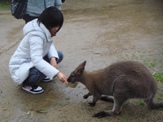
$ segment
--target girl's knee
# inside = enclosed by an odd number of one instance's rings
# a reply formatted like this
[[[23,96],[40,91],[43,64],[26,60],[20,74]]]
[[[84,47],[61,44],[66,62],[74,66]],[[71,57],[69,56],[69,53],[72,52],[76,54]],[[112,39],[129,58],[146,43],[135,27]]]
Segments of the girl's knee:
[[[59,60],[58,58],[57,63],[60,63],[63,59],[64,57],[62,52],[60,51],[58,51]]]

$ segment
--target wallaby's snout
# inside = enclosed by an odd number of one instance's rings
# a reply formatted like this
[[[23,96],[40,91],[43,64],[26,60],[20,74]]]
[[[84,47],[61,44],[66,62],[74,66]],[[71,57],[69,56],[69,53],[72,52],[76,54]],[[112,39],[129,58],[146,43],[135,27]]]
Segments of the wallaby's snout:
[[[85,60],[84,62],[79,65],[70,75],[68,78],[68,82],[71,82],[72,83],[80,81],[80,77],[81,77],[85,68],[86,62]]]

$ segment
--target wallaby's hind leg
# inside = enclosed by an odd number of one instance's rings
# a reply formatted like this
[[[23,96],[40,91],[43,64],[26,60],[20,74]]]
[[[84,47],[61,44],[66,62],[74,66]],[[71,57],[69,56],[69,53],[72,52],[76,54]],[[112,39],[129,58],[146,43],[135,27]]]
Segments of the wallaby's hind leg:
[[[153,98],[148,98],[150,99],[146,99],[145,98],[144,103],[145,101],[148,106],[148,108],[153,109],[163,108],[163,102],[157,103],[156,104],[153,100]]]
[[[120,96],[116,98],[116,96],[114,99],[114,104],[112,110],[107,110],[99,112],[93,115],[93,117],[96,117],[101,118],[107,116],[117,115],[121,113],[121,108],[123,104],[126,100],[125,98],[117,99],[118,98],[120,98]]]

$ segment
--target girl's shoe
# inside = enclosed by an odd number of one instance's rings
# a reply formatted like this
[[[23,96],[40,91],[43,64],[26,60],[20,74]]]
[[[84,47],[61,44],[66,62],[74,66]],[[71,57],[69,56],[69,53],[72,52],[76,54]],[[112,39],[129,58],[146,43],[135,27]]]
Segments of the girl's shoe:
[[[43,92],[45,90],[41,88],[43,87],[37,86],[22,86],[22,89],[30,93],[35,94],[39,94]]]
[[[45,82],[49,82],[53,80],[47,77],[46,77],[41,81]]]

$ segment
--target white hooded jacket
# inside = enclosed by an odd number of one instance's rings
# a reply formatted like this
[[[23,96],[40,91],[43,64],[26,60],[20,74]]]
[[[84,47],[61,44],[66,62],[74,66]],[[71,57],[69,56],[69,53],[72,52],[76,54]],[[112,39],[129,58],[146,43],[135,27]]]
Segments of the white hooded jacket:
[[[12,56],[9,62],[9,68],[13,81],[19,85],[23,83],[26,78],[28,77],[30,68],[35,67],[49,78],[53,78],[59,71],[54,67],[44,60],[43,57],[46,55],[48,55],[49,59],[52,57],[58,58],[58,54],[53,44],[53,41],[51,35],[49,31],[42,23],[38,24],[37,19],[27,23],[24,27],[23,29],[24,37],[21,41],[18,47]]]

